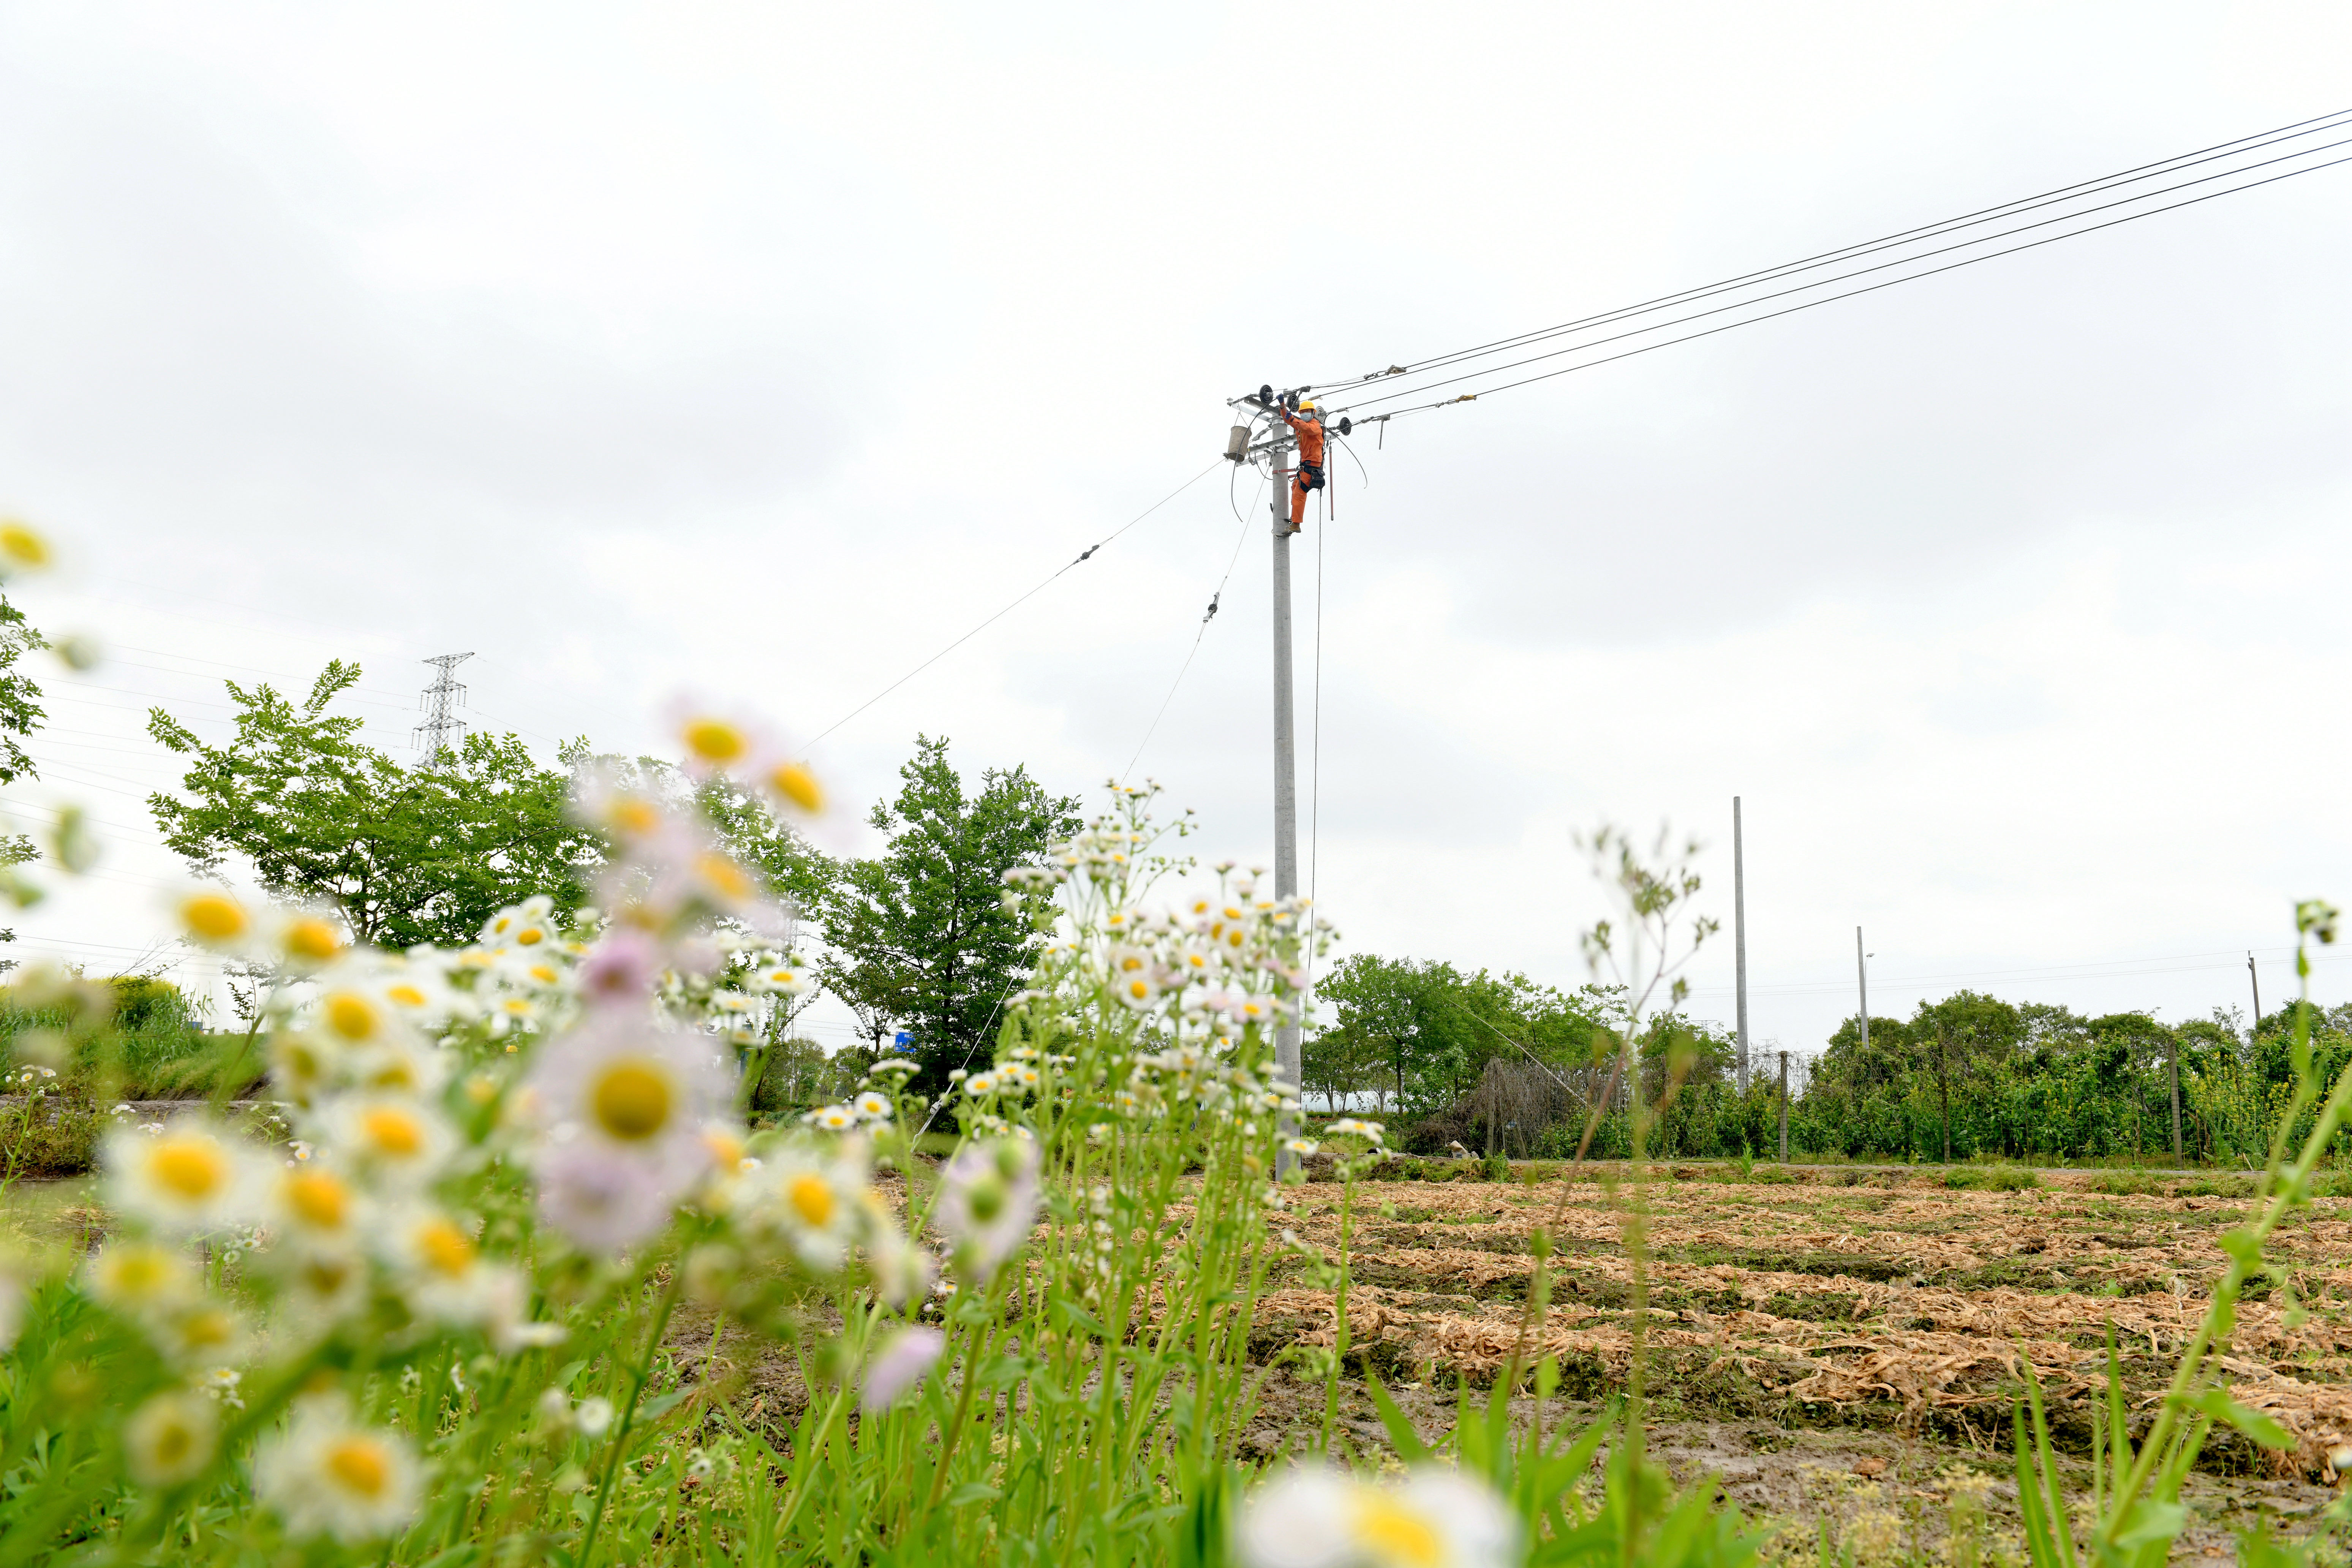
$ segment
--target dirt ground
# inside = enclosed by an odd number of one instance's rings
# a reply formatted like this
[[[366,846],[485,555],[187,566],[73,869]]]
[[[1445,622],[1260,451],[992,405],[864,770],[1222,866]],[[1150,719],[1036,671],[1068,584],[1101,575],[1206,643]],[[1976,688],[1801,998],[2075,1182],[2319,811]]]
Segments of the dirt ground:
[[[1647,1185],[1653,1447],[1684,1480],[1710,1475],[1753,1516],[1782,1525],[1781,1552],[1812,1556],[1822,1521],[1864,1560],[1941,1559],[1956,1510],[1981,1510],[1987,1548],[2013,1547],[2016,1531],[2010,1412],[2031,1366],[2082,1491],[2088,1492],[2090,1395],[2104,1396],[2110,1332],[2137,1430],[2203,1315],[2224,1261],[2218,1237],[2244,1217],[2246,1201],[2153,1182],[2150,1193],[2102,1194],[2091,1173],[2045,1173],[2042,1187],[2011,1192],[1949,1189],[1939,1172],[1812,1170],[1794,1181],[1737,1181],[1725,1168],[1685,1167]],[[1632,1191],[1553,1179],[1524,1183],[1368,1184],[1356,1189],[1349,1340],[1428,1434],[1444,1429],[1460,1379],[1487,1383],[1521,1343],[1560,1358],[1564,1391],[1589,1411],[1621,1386],[1631,1354],[1630,1270],[1622,1237]],[[2210,1443],[2188,1495],[2196,1520],[2176,1555],[2234,1555],[2232,1534],[2265,1517],[2286,1534],[2305,1534],[2336,1493],[2328,1457],[2352,1432],[2352,1203],[2326,1200],[2284,1225],[2269,1252],[2289,1277],[2252,1286],[2221,1363],[2238,1399],[2273,1414],[2297,1438],[2294,1452],[2271,1456],[2231,1436]],[[1264,1304],[1276,1334],[1326,1345],[1332,1340],[1332,1293],[1287,1283]],[[1341,1188],[1318,1184],[1301,1190],[1290,1223],[1303,1242],[1337,1253]],[[1537,1227],[1551,1237],[1551,1305],[1538,1329],[1528,1325]],[[1350,1426],[1367,1447],[1387,1447],[1368,1399],[1350,1398]],[[1290,1446],[1276,1413],[1253,1440],[1265,1453]],[[1302,1417],[1320,1401],[1299,1389]]]

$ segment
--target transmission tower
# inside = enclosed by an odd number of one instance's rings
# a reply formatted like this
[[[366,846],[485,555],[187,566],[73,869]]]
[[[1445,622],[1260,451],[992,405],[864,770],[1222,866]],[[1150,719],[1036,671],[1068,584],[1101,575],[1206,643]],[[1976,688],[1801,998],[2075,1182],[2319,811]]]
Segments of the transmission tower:
[[[474,656],[469,652],[433,657],[423,661],[436,668],[436,679],[421,693],[420,707],[428,716],[412,731],[412,743],[425,754],[425,765],[431,766],[446,752],[451,752],[466,731],[465,721],[454,716],[452,710],[465,700],[467,687],[453,679],[453,668]]]

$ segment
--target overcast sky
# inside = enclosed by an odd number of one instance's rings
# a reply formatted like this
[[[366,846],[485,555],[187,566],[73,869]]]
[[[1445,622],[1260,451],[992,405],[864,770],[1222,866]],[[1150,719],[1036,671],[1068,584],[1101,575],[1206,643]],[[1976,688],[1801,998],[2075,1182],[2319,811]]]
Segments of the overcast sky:
[[[531,741],[658,750],[670,694],[709,692],[811,736],[1216,458],[1234,393],[1425,357],[2345,108],[2352,12],[2337,5],[601,7],[0,5],[0,500],[67,541],[74,569],[17,595],[45,629],[96,631],[114,655],[100,672],[58,680],[19,812],[77,797],[109,826],[105,871],[16,921],[23,944],[111,972],[166,936],[158,893],[175,872],[142,803],[174,773],[141,728],[151,701],[219,736],[225,676],[305,686],[329,657],[359,658],[370,734],[404,756],[427,655],[469,650],[470,720]],[[1321,582],[1317,894],[1352,947],[1583,981],[1575,936],[1602,908],[1571,837],[1601,820],[1696,832],[1724,942],[1693,968],[1700,1015],[1729,1017],[1730,797],[1745,797],[1752,1022],[1758,1042],[1811,1050],[1853,1008],[1853,928],[1867,929],[1878,1016],[1956,988],[2179,1018],[2247,1001],[2246,949],[2258,950],[2266,1006],[2289,994],[2293,900],[2352,893],[2347,731],[2352,165],[1396,424],[1298,547],[1301,721],[1313,718]],[[1271,849],[1266,528],[1236,521],[1222,469],[825,741],[815,754],[842,799],[873,801],[920,732],[947,734],[966,770],[1023,763],[1056,790],[1092,792],[1137,751],[1229,563],[1223,605],[1139,766],[1202,815],[1203,853],[1264,860]],[[2352,969],[2320,966],[2321,999],[2341,1000]]]

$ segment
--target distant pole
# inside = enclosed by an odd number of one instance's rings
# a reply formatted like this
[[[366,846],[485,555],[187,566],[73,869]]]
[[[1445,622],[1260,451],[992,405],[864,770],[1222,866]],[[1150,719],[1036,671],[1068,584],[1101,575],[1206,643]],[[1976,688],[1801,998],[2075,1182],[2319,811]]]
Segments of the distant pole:
[[[2250,950],[2247,955],[2247,963],[2252,992],[2253,1017],[2249,1028],[2248,1041],[2250,1045],[2254,1041],[2262,1014],[2260,1003],[2258,972]]]
[[[1786,1164],[1789,1155],[1789,1137],[1788,1052],[1784,1049],[1779,1052],[1780,1101],[1780,1161]]]
[[[1939,1092],[1941,1100],[1943,1163],[1949,1164],[1952,1160],[1949,1123],[1948,1077],[1948,1027],[1939,1021],[1938,1027],[1939,1057]]]
[[[1288,899],[1297,895],[1297,869],[1291,574],[1289,507],[1290,470],[1287,442],[1277,442],[1272,449],[1272,527],[1274,724],[1275,872],[1276,899]],[[1276,1037],[1278,1074],[1294,1093],[1302,1082],[1301,1030],[1297,1020],[1281,1025]],[[1295,1160],[1285,1149],[1278,1157],[1278,1166],[1286,1173]],[[1287,1117],[1281,1123],[1285,1141],[1296,1131]]]
[[[2173,1152],[2177,1166],[2184,1163],[2180,1115],[2179,1065],[2179,1039],[2176,1031],[2170,1039],[2169,1066]]]
[[[1736,998],[1737,1035],[1737,1078],[1738,1092],[1744,1097],[1748,1086],[1750,1058],[1744,910],[1744,864],[1740,796],[1733,797],[1734,833]]]
[[[1858,925],[1856,929],[1857,968],[1860,996],[1861,1045],[1866,1048],[1869,1044],[1869,1017],[1867,1003],[1866,956],[1864,950],[1863,928]]]

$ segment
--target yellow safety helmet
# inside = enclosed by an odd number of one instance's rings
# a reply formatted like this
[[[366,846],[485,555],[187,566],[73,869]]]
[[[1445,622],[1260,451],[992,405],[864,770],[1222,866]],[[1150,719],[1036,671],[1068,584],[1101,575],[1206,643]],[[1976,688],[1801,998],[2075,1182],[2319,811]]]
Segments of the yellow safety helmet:
[[[1315,401],[1309,399],[1301,401],[1299,406],[1299,412],[1307,414],[1311,414],[1318,411],[1318,405]]]

